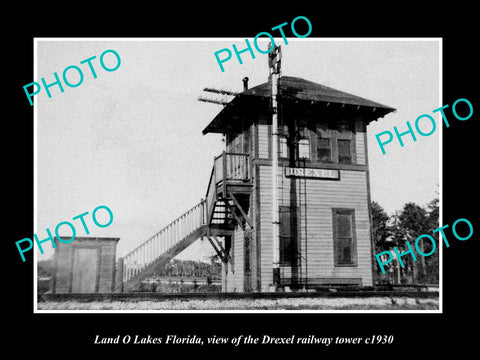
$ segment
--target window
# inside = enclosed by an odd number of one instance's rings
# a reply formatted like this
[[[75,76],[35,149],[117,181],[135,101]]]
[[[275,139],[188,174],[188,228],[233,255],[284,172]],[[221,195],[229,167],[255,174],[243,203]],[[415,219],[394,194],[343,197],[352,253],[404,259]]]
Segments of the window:
[[[338,139],[337,143],[338,147],[338,161],[339,163],[350,164],[352,163],[351,144],[351,140],[347,139]]]
[[[279,206],[279,223],[280,221],[279,235],[280,259],[280,263],[283,265],[290,266],[292,262],[292,257],[293,249],[292,245],[293,240],[293,236],[291,220],[291,208],[287,206]]]
[[[317,138],[317,160],[323,162],[332,162],[331,151],[331,143],[329,138],[319,138],[321,137]]]
[[[300,139],[298,145],[299,154],[299,158],[309,159],[310,157],[310,144],[309,139]]]
[[[335,266],[357,266],[355,224],[354,209],[333,209],[333,233]]]

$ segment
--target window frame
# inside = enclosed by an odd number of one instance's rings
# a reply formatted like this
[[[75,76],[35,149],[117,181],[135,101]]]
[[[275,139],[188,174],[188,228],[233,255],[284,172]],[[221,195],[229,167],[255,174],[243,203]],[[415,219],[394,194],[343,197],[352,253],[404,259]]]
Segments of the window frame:
[[[342,165],[357,165],[356,142],[356,137],[355,124],[344,121],[338,121],[336,129],[332,129],[332,138],[334,138],[334,163]],[[350,140],[350,163],[340,162],[339,145],[340,140]]]
[[[352,164],[354,163],[353,150],[353,143],[352,139],[348,138],[337,138],[337,158],[338,164]],[[348,142],[349,146],[349,157],[350,161],[348,162],[341,162],[340,159],[340,148],[339,144],[343,141]]]
[[[332,138],[330,137],[321,137],[317,135],[316,144],[316,161],[323,163],[327,163],[329,164],[334,163],[333,154],[333,145]],[[321,160],[318,155],[319,145],[320,140],[328,140],[329,144],[328,148],[329,152],[329,160],[327,161]],[[321,149],[327,149],[325,147]]]
[[[332,208],[332,213],[333,247],[334,267],[358,267],[357,243],[356,228],[355,213],[355,209],[351,208]],[[339,262],[339,258],[338,254],[340,250],[339,247],[339,239],[349,239],[349,237],[338,237],[338,215],[351,215],[351,239],[352,243],[351,250],[352,263],[347,263]]]
[[[329,127],[327,123],[319,123],[316,127],[315,131],[312,131],[312,136],[314,137],[314,141],[315,161],[322,164],[333,164],[336,162],[335,157],[335,151],[334,149],[335,145],[335,141],[334,132]],[[318,155],[319,143],[321,139],[329,140],[329,160],[327,161],[321,160]],[[326,149],[325,147],[321,149]]]

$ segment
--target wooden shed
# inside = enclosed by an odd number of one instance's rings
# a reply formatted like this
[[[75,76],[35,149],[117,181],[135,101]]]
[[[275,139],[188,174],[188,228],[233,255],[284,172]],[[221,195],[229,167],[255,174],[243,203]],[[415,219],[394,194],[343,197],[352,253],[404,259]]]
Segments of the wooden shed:
[[[209,240],[223,257],[223,291],[268,291],[275,287],[288,287],[294,289],[336,285],[352,285],[367,286],[373,284],[373,250],[371,232],[369,173],[367,145],[367,124],[395,110],[387,106],[297,77],[281,76],[278,81],[278,129],[272,129],[272,102],[270,81],[237,94],[203,130],[203,134],[220,133],[226,137],[226,150],[215,159],[207,194]],[[278,136],[277,154],[278,158],[277,177],[278,190],[279,248],[274,250],[272,235],[272,186],[272,131],[276,131]],[[274,257],[273,251],[279,251],[278,257]]]
[[[54,268],[52,280],[52,293],[107,293],[115,291],[116,261],[116,248],[119,238],[91,237],[78,237],[69,243],[63,243],[54,238],[57,245],[54,256]]]

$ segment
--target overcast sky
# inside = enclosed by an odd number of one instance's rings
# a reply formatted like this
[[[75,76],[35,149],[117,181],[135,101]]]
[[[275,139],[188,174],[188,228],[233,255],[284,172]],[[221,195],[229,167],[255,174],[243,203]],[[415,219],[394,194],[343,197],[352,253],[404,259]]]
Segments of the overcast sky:
[[[213,39],[97,40],[64,40],[37,39],[37,82],[44,76],[47,83],[53,82],[53,72],[61,74],[66,66],[77,65],[84,70],[84,82],[76,88],[65,87],[64,94],[56,87],[51,88],[52,98],[48,98],[44,91],[35,97],[37,116],[36,126],[37,152],[36,232],[41,240],[46,237],[46,227],[53,232],[57,224],[102,205],[108,206],[114,214],[113,224],[106,228],[99,228],[86,216],[91,236],[121,237],[116,254],[122,256],[197,203],[205,196],[214,157],[222,151],[224,144],[218,134],[201,135],[201,131],[220,110],[222,106],[197,101],[204,87],[222,88],[236,91],[242,91],[242,78],[248,75],[250,88],[268,80],[267,56],[257,53],[254,60],[246,53],[242,55],[244,62],[241,66],[234,58],[224,64],[225,72],[221,72],[213,53],[223,48],[231,48],[233,42],[241,49],[245,39]],[[354,41],[342,39],[290,39],[286,46],[281,38],[275,40],[282,45],[282,74],[304,78],[396,108],[396,112],[370,124],[367,128],[372,200],[377,201],[390,215],[411,200],[423,206],[434,198],[439,184],[439,129],[429,137],[417,136],[416,143],[405,136],[403,148],[396,142],[386,146],[387,154],[383,156],[375,139],[376,133],[397,127],[406,130],[405,121],[413,123],[420,114],[429,114],[442,105],[440,95],[440,44],[437,39],[409,40],[376,40]],[[105,72],[97,60],[106,49],[114,49],[121,56],[121,65],[115,72]],[[93,79],[87,65],[79,65],[81,61],[94,55],[98,57],[93,63],[98,77]],[[77,236],[86,236],[77,219]],[[211,251],[208,243],[194,251]],[[39,260],[53,253],[47,249]]]

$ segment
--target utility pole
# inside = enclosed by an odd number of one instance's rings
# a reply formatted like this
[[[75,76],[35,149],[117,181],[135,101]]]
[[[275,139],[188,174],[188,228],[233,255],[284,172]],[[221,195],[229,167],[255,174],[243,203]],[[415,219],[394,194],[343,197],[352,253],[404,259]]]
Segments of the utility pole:
[[[273,50],[269,53],[268,62],[270,75],[271,87],[272,122],[272,140],[271,144],[272,166],[272,223],[273,257],[272,261],[273,269],[273,281],[275,288],[278,288],[280,284],[280,255],[279,232],[279,219],[278,196],[278,111],[277,103],[278,83],[278,79],[280,75],[281,63],[281,50],[280,46],[275,46]]]

